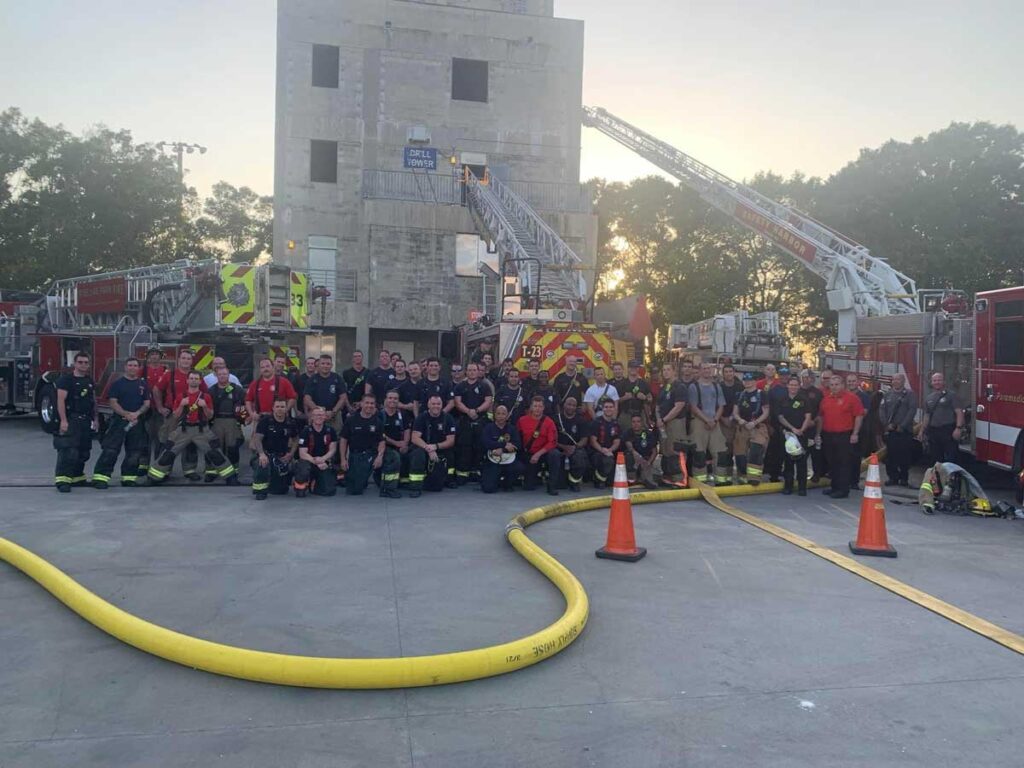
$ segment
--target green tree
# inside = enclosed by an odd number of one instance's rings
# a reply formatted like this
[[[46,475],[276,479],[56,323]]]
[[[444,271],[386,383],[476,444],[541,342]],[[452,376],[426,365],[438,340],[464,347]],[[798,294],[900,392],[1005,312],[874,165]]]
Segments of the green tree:
[[[220,181],[212,188],[212,194],[203,204],[203,216],[198,219],[196,224],[205,242],[223,258],[233,262],[250,262],[272,253],[273,217],[272,197],[259,195],[248,187],[236,187],[225,181]]]
[[[130,132],[100,127],[79,138],[59,127],[50,127],[38,120],[28,120],[15,108],[0,113],[0,286],[37,289],[63,277],[150,264],[203,253],[188,216],[192,195],[181,186],[173,161],[149,145],[133,143]]]

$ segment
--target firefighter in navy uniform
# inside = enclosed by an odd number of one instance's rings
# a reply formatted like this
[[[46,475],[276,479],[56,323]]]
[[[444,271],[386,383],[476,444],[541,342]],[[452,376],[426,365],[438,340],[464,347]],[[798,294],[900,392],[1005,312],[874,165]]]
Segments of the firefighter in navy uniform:
[[[616,455],[622,444],[622,432],[616,417],[616,405],[614,401],[605,400],[602,406],[602,413],[590,426],[591,463],[594,471],[594,488],[601,488],[610,485],[613,479],[616,461]]]
[[[577,358],[569,353],[565,358],[565,370],[556,376],[553,383],[556,403],[559,409],[568,397],[574,397],[579,405],[583,403],[585,394],[589,386],[587,378],[577,367]]]
[[[626,460],[629,483],[642,483],[647,489],[658,489],[657,477],[660,473],[658,455],[660,436],[656,428],[650,426],[643,415],[635,414],[630,418],[630,429],[624,433],[622,442],[625,447],[624,451]]]
[[[202,375],[194,370],[187,375],[187,390],[178,394],[170,416],[172,430],[159,458],[149,470],[149,477],[153,483],[163,482],[172,470],[176,457],[191,446],[204,453],[206,463],[215,467],[219,475],[225,478],[227,485],[239,485],[237,472],[220,449],[217,439],[208,426],[213,413],[212,401],[207,393],[202,391]]]
[[[353,367],[343,371],[342,377],[347,389],[347,396],[348,402],[346,414],[353,412],[357,409],[367,388],[367,379],[369,372],[364,366],[364,356],[362,350],[357,350],[352,353]]]
[[[241,386],[231,383],[230,379],[231,375],[227,367],[221,366],[216,371],[216,382],[208,391],[213,404],[213,414],[211,429],[218,440],[222,450],[237,472],[240,462],[240,448],[243,441],[240,419],[244,406],[245,392]],[[215,481],[218,475],[216,470],[208,466],[205,473],[205,481],[209,483]]]
[[[331,426],[325,423],[326,414],[323,408],[318,406],[311,410],[309,424],[301,430],[298,440],[299,459],[295,464],[293,483],[296,497],[305,497],[310,490],[316,495],[329,497],[335,495],[337,490],[337,474],[334,466],[338,447],[338,435]]]
[[[379,473],[378,483],[381,497],[396,499],[403,497],[398,488],[403,463],[408,461],[413,417],[406,411],[400,409],[400,394],[396,389],[386,394],[383,408],[379,416],[386,445],[382,466]]]
[[[503,405],[508,409],[510,422],[515,425],[521,416],[526,415],[531,399],[526,386],[520,382],[520,375],[518,369],[513,368],[507,373],[505,382],[498,390],[495,403]]]
[[[365,394],[360,404],[360,410],[347,418],[339,436],[338,456],[341,469],[345,474],[346,495],[362,495],[369,483],[374,471],[382,468],[386,445],[383,429],[377,415],[376,396],[371,392]]]
[[[280,398],[274,402],[272,414],[265,415],[260,420],[254,432],[252,441],[253,455],[251,461],[253,472],[252,492],[256,500],[265,500],[268,494],[286,495],[291,484],[294,457],[297,449],[298,426],[288,415],[288,404],[286,399]]]
[[[564,457],[563,463],[567,464],[566,478],[568,488],[573,491],[579,491],[590,466],[587,448],[589,441],[588,425],[577,412],[577,402],[575,397],[569,396],[564,402],[561,411],[554,420],[557,428],[557,448]]]
[[[545,370],[540,370],[537,375],[536,385],[530,388],[531,393],[529,402],[532,402],[533,397],[541,396],[544,402],[544,414],[553,419],[560,410],[562,404],[556,402],[556,395],[554,389],[549,382],[549,371]],[[577,409],[579,401],[577,400]]]
[[[433,491],[456,487],[454,453],[457,429],[454,419],[443,410],[441,394],[434,394],[427,399],[425,411],[418,416],[413,427],[412,438],[413,447],[410,457],[410,498],[420,497],[422,489]]]
[[[511,491],[516,480],[521,477],[525,469],[523,463],[517,458],[522,446],[518,430],[508,419],[508,409],[500,404],[495,408],[494,419],[483,427],[482,444],[488,455],[482,470],[481,489],[484,493],[495,493],[499,487],[506,491]]]
[[[429,357],[426,362],[426,373],[419,383],[419,414],[421,415],[428,410],[429,399],[433,396],[439,396],[442,401],[442,412],[451,414],[455,407],[452,383],[440,376],[440,360],[436,357]],[[454,465],[452,469],[454,473]]]
[[[382,407],[387,392],[394,388],[396,375],[392,365],[390,352],[386,349],[379,352],[379,366],[368,373],[366,381],[376,400],[377,408]]]
[[[458,414],[458,429],[456,439],[456,478],[459,485],[479,480],[484,458],[484,450],[482,440],[483,427],[488,423],[493,400],[490,388],[479,380],[479,368],[477,363],[469,363],[467,367],[467,379],[456,386],[454,393],[455,410]]]
[[[75,355],[73,363],[73,373],[63,375],[57,379],[57,413],[59,420],[59,429],[52,440],[57,453],[55,480],[56,489],[63,493],[70,492],[72,486],[86,486],[85,466],[90,457],[92,437],[97,425],[96,405],[94,384],[90,376],[91,358],[86,352],[80,352]]]
[[[125,453],[120,469],[122,486],[131,487],[136,485],[139,478],[140,466],[149,449],[149,438],[145,423],[149,413],[151,392],[145,380],[140,378],[141,362],[135,357],[126,360],[124,375],[112,384],[108,391],[108,399],[113,412],[101,441],[102,451],[93,471],[93,487],[97,489],[107,489],[116,463],[123,445]]]

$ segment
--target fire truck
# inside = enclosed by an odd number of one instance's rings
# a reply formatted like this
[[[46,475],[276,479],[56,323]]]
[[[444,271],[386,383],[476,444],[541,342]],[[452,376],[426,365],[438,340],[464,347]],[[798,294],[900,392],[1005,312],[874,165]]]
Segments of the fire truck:
[[[1024,286],[978,293],[972,304],[960,291],[918,290],[913,279],[900,272],[859,243],[789,205],[771,199],[600,108],[583,107],[585,123],[643,157],[690,188],[709,204],[752,232],[761,235],[826,282],[829,307],[838,313],[838,344],[843,351],[825,354],[822,362],[840,371],[857,373],[862,379],[889,382],[896,372],[906,373],[909,383],[923,399],[931,371],[945,372],[946,387],[958,393],[969,417],[968,428],[962,432],[962,447],[990,465],[1019,472],[1024,460]],[[709,338],[706,345],[712,350],[716,341]]]
[[[956,393],[965,407],[966,427],[961,433],[961,449],[994,467],[1019,472],[1024,466],[1024,312],[1024,286],[977,293],[972,305],[962,294],[921,291],[923,312],[911,315],[860,319],[857,326],[858,345],[853,349],[823,354],[823,363],[840,372],[855,372],[862,380],[888,384],[897,372],[906,375],[908,385],[922,401],[930,388],[930,373],[943,372],[947,388]]]
[[[679,358],[692,354],[698,355],[704,360],[717,363],[728,360],[739,370],[756,370],[768,363],[776,364],[788,358],[788,349],[782,336],[779,314],[775,312],[751,313],[743,310],[722,314],[692,324],[668,326],[667,344],[673,355]]]
[[[96,382],[101,415],[108,412],[106,392],[121,373],[127,357],[144,357],[149,349],[160,349],[164,366],[173,366],[180,348],[190,348],[196,354],[195,367],[206,372],[215,355],[221,356],[244,382],[251,378],[256,357],[285,355],[293,362],[304,334],[309,332],[309,285],[307,275],[276,264],[224,264],[215,260],[181,261],[58,280],[38,301],[17,303],[0,315],[0,409],[7,413],[38,411],[43,429],[51,429],[55,418],[56,378],[70,367],[75,354],[84,350],[92,356],[92,374]]]
[[[548,320],[542,315],[507,315],[498,322],[485,324],[478,322],[460,328],[460,346],[467,361],[484,346],[491,351],[497,364],[509,358],[519,370],[525,371],[530,361],[537,360],[553,381],[565,366],[565,358],[571,354],[578,360],[580,367],[589,378],[596,367],[602,367],[610,371],[611,364],[616,361],[625,363],[633,357],[633,344],[614,337],[611,323],[591,323],[574,320]]]

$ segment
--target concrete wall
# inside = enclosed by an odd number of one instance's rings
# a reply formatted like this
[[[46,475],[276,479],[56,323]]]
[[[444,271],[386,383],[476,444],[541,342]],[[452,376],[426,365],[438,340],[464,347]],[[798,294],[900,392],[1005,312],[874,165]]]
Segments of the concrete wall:
[[[400,169],[410,127],[425,126],[440,153],[485,152],[490,165],[506,166],[510,180],[578,182],[583,49],[583,22],[553,18],[552,0],[452,0],[430,3],[397,0],[279,0],[278,33],[274,258],[304,270],[308,265],[307,237],[314,235],[338,238],[338,270],[356,270],[358,293],[356,302],[330,302],[324,317],[328,326],[356,329],[355,344],[368,347],[371,328],[443,331],[465,321],[467,310],[480,305],[480,279],[454,277],[454,234],[476,231],[465,210],[456,206],[362,200],[362,169]],[[489,96],[487,104],[451,100],[452,57],[489,61]],[[591,215],[553,215],[549,220],[591,262],[596,246],[596,220]],[[338,141],[338,184],[309,182],[310,139]],[[339,46],[339,88],[316,88],[311,85],[313,43]]]

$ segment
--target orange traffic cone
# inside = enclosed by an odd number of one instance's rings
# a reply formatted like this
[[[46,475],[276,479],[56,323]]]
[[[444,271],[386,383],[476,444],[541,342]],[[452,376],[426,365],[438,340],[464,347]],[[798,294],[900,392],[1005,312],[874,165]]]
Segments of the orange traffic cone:
[[[871,454],[863,494],[857,540],[848,544],[850,549],[854,554],[896,558],[898,552],[888,543],[878,461],[876,454]]]
[[[618,452],[613,487],[613,496],[606,545],[595,552],[596,556],[602,558],[635,562],[646,556],[646,548],[636,547],[624,454]]]

